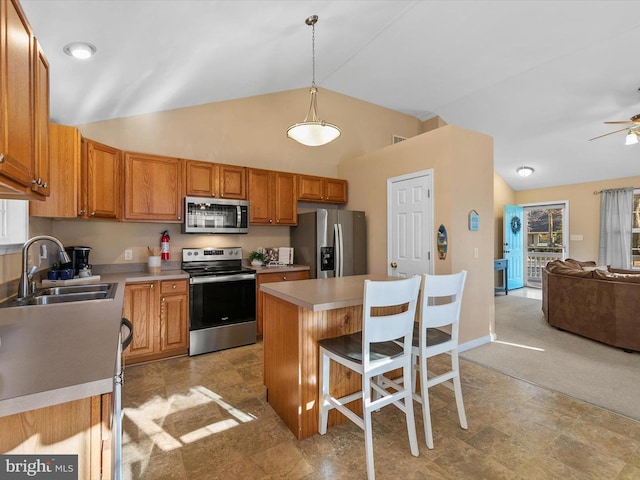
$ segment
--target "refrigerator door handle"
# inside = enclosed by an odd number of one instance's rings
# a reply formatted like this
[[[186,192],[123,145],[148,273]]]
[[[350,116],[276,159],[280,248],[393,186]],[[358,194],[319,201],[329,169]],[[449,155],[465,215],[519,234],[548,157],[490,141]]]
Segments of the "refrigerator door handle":
[[[336,277],[340,277],[344,276],[344,247],[342,231],[342,225],[337,223],[336,228],[336,244],[337,248],[336,269]]]

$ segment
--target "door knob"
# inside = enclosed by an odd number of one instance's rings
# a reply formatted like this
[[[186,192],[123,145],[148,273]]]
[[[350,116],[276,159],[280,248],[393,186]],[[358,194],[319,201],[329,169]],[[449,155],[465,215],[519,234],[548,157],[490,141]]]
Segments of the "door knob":
[[[397,263],[395,262],[391,262],[390,266],[393,268],[397,268]]]

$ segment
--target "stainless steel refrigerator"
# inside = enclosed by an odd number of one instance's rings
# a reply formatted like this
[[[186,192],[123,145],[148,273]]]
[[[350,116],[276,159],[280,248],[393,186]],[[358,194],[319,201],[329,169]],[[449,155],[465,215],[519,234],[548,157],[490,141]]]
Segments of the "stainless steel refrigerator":
[[[354,211],[331,209],[317,209],[316,211],[298,214],[298,225],[291,228],[291,245],[294,249],[294,263],[310,266],[309,278],[325,278],[367,274],[366,227],[365,215],[364,211]]]

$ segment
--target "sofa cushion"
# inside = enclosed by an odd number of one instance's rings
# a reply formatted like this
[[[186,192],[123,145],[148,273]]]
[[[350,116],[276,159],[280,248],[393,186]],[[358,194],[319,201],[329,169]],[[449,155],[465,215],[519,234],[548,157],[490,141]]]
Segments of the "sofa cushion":
[[[576,266],[577,267],[582,268],[586,266],[589,267],[593,267],[597,266],[597,265],[595,261],[581,261],[569,258],[566,258],[564,262],[568,264],[572,264]]]
[[[591,278],[593,276],[591,271],[587,271],[583,270],[581,266],[574,262],[560,261],[562,260],[555,260],[547,264],[546,268],[550,273],[574,276],[579,277]]]
[[[592,271],[596,270],[605,271],[610,271],[609,267],[607,266],[582,266],[582,269],[586,271]]]
[[[640,283],[640,273],[636,274],[620,273],[614,273],[606,271],[596,270],[593,273],[593,277],[597,279],[601,279],[615,281],[633,283]]]

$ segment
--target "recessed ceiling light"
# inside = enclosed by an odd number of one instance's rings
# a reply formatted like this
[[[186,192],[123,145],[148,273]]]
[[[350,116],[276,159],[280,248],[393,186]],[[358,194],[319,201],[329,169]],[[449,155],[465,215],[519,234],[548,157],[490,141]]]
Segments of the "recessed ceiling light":
[[[518,174],[523,177],[526,177],[530,175],[534,172],[534,169],[531,167],[523,166],[519,168],[518,167],[517,172]]]
[[[66,54],[78,59],[87,59],[94,55],[97,50],[95,46],[90,43],[86,42],[73,42],[64,46],[63,50]]]

